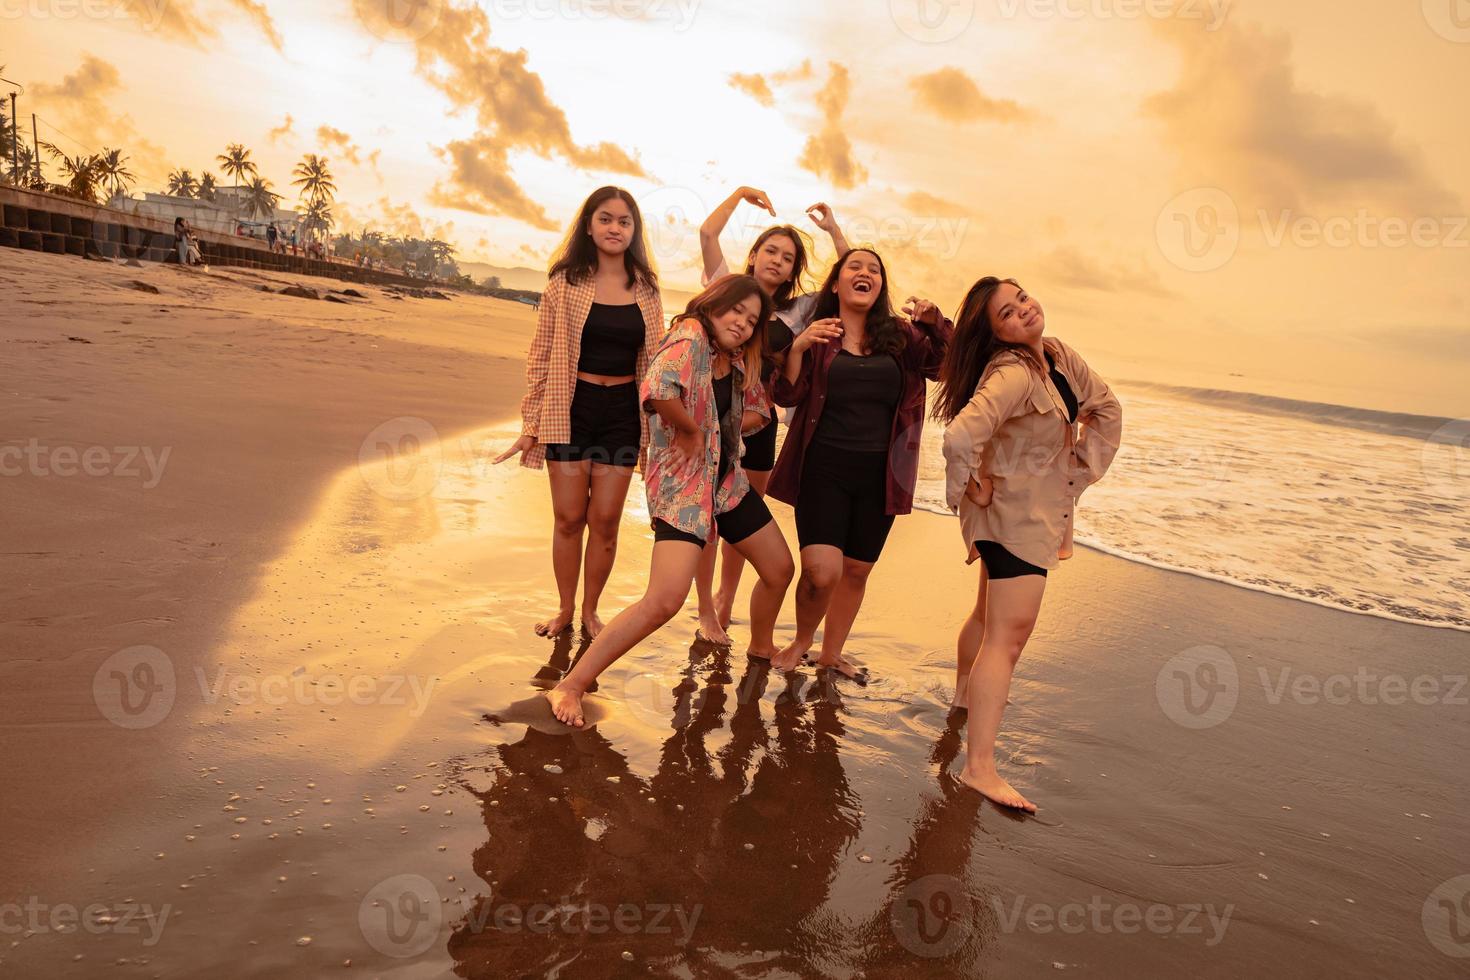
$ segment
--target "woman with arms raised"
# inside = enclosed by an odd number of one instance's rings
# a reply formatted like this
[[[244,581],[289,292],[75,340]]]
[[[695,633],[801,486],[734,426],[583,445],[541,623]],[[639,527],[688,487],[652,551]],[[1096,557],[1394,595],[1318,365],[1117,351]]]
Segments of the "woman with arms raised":
[[[752,492],[740,463],[741,422],[748,404],[763,416],[771,411],[758,377],[771,301],[755,279],[744,276],[726,276],[695,297],[670,330],[641,383],[643,409],[652,414],[649,461],[644,478],[655,537],[647,589],[642,599],[619,614],[594,640],[567,675],[547,694],[555,716],[564,723],[579,728],[584,722],[582,696],[606,668],[676,615],[686,600],[704,549],[716,534],[737,548],[761,577],[751,596],[752,648],[773,648],[773,626],[794,572],[790,550],[760,495]]]
[[[911,512],[926,401],[926,379],[936,379],[953,329],[932,303],[911,298],[904,311],[914,322],[895,315],[890,302],[887,271],[877,252],[861,248],[848,251],[833,267],[820,291],[814,321],[794,339],[773,389],[776,404],[794,407],[788,435],[770,482],[770,496],[795,506],[803,569],[797,591],[797,636],[772,662],[778,670],[794,669],[813,644],[816,628],[826,619],[818,667],[834,668],[847,677],[862,680],[864,676],[841,653],[862,602],[868,577],[878,559],[896,516]]]
[[[1049,571],[1071,555],[1075,498],[1104,475],[1119,447],[1122,430],[1122,407],[1109,388],[1068,345],[1045,335],[1046,319],[1040,303],[1013,280],[979,279],[965,298],[944,367],[933,416],[947,425],[943,446],[948,504],[959,516],[969,562],[981,561],[977,603],[960,632],[957,647],[957,701],[968,707],[968,745],[961,781],[1001,805],[1032,811],[1036,807],[1000,776],[995,761],[995,744],[1015,667],[1036,623]]]
[[[524,466],[549,469],[555,523],[552,556],[560,603],[556,613],[536,626],[537,634],[554,637],[572,624],[585,544],[582,622],[587,635],[594,638],[603,627],[597,608],[616,556],[619,525],[633,471],[647,449],[647,427],[638,403],[638,385],[665,330],[657,279],[648,257],[641,214],[630,192],[608,185],[588,197],[552,265],[528,359],[522,435],[495,463],[521,453]]]
[[[793,337],[804,329],[815,306],[816,294],[803,292],[809,257],[806,235],[789,224],[770,227],[759,233],[746,258],[744,274],[754,277],[774,302],[774,316],[769,322],[768,355],[760,378],[768,391]],[[729,643],[726,633],[745,561],[738,550],[727,544],[723,547],[719,590],[714,592],[713,583],[718,546],[712,543],[696,578],[700,609],[700,633],[712,642]],[[741,202],[745,202],[767,211],[774,217],[776,213],[764,191],[743,185],[710,214],[699,230],[706,285],[730,272],[718,239]],[[747,413],[742,464],[753,489],[764,495],[776,457],[777,418],[759,418]],[[805,212],[817,227],[829,234],[839,256],[848,250],[847,242],[829,205],[817,202]]]

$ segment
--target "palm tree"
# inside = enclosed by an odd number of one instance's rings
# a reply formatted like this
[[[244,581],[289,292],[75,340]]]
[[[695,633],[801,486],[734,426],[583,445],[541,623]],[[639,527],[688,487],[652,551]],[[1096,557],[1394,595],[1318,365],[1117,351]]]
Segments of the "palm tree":
[[[37,163],[35,155],[29,144],[20,144],[15,160],[6,159],[9,166],[8,174],[15,183],[22,186],[28,186],[34,180]]]
[[[293,185],[301,186],[301,197],[311,203],[328,202],[334,197],[336,190],[333,176],[329,170],[327,160],[315,154],[307,154],[293,172]]]
[[[247,177],[254,178],[259,176],[256,164],[250,159],[251,151],[247,149],[241,144],[228,144],[225,154],[217,155],[217,161],[226,175],[233,176],[235,181],[235,187],[238,191],[241,177]]]
[[[271,190],[271,181],[255,176],[247,186],[243,202],[246,209],[252,218],[263,215],[272,216],[282,196]]]
[[[304,224],[308,233],[315,229],[319,229],[325,234],[330,228],[334,221],[329,200],[319,199],[311,201],[308,205],[304,215]]]
[[[104,147],[98,163],[98,178],[104,181],[112,196],[126,194],[129,185],[136,182],[136,177],[126,168],[127,158],[123,157],[121,149],[109,149]]]
[[[200,179],[197,195],[199,199],[211,202],[215,200],[217,187],[216,182],[216,178],[211,173],[205,172]]]
[[[55,145],[42,140],[40,146],[59,161],[59,168],[65,183],[56,185],[56,189],[63,193],[95,204],[100,183],[99,166],[100,158],[95,155],[78,155],[74,157],[67,155]]]
[[[168,195],[190,198],[195,197],[199,184],[190,171],[186,169],[173,171],[168,177]]]

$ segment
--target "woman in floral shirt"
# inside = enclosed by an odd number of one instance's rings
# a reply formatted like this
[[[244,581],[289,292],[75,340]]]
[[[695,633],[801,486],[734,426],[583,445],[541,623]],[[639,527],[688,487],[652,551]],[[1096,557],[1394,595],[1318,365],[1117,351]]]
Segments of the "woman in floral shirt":
[[[598,635],[574,667],[548,695],[556,718],[578,728],[583,724],[582,695],[608,666],[675,616],[687,598],[705,546],[716,534],[739,550],[760,576],[751,598],[751,653],[767,658],[775,653],[773,625],[795,571],[790,549],[759,493],[754,493],[740,464],[742,422],[747,407],[767,419],[772,409],[759,378],[772,302],[753,277],[727,275],[696,296],[665,338],[642,381],[640,397],[650,420],[649,458],[644,477],[655,536],[649,583],[644,597],[621,613]]]

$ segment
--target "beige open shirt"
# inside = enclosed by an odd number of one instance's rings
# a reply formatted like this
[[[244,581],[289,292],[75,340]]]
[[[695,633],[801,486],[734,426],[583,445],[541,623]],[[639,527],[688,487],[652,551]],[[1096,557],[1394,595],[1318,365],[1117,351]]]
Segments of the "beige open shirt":
[[[1071,555],[1075,502],[1086,487],[1102,478],[1120,447],[1123,409],[1109,388],[1070,347],[1050,337],[1042,341],[1078,400],[1078,424],[1069,423],[1065,403],[1053,382],[1013,351],[1001,351],[990,361],[971,400],[946,430],[942,446],[946,464],[946,496],[949,507],[959,516],[971,563],[979,557],[975,541],[995,541],[1026,562],[1049,570]],[[970,478],[991,477],[995,490],[990,505],[979,508],[964,495]]]

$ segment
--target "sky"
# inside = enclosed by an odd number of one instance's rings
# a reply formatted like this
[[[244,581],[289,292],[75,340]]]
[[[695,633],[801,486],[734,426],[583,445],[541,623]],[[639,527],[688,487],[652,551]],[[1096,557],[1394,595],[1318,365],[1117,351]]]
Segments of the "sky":
[[[781,221],[812,227],[822,273],[834,256],[803,211],[818,200],[831,204],[852,240],[878,247],[900,298],[924,294],[952,313],[975,278],[1015,275],[1047,306],[1049,327],[1110,375],[1452,417],[1470,416],[1470,185],[1470,137],[1462,102],[1470,86],[1470,3],[1465,0],[1238,0],[851,0],[827,3],[622,0],[0,0],[0,74],[21,85],[20,114],[39,113],[43,137],[72,152],[122,146],[140,179],[136,192],[160,190],[171,169],[220,172],[213,158],[235,141],[249,146],[265,177],[291,197],[290,169],[306,152],[327,156],[337,179],[340,228],[445,237],[463,260],[542,268],[588,192],[607,182],[630,188],[644,209],[657,266],[670,286],[694,288],[700,268],[695,230],[705,214],[742,183],[768,191]],[[734,266],[770,216],[743,206],[723,239]]]

